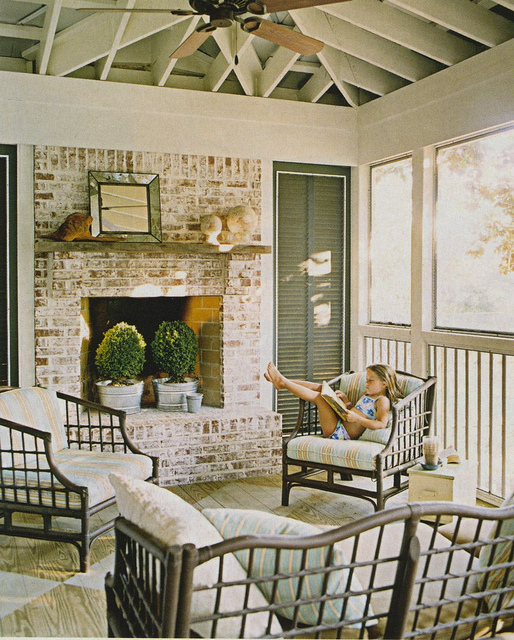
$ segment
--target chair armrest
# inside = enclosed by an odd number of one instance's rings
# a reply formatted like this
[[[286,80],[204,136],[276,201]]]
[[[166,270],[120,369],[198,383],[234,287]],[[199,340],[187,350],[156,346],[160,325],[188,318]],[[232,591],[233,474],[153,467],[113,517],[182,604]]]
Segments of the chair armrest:
[[[69,445],[77,445],[81,449],[113,452],[117,451],[124,452],[141,453],[131,440],[126,431],[126,412],[93,402],[72,396],[58,391],[56,396],[65,403],[64,425],[67,432]]]
[[[437,381],[436,377],[430,377],[419,387],[404,398],[396,402],[392,408],[392,419],[391,434],[387,444],[379,456],[383,461],[384,469],[395,467],[406,467],[411,466],[422,457],[422,444],[423,436],[427,434],[431,424],[435,394],[435,386]]]

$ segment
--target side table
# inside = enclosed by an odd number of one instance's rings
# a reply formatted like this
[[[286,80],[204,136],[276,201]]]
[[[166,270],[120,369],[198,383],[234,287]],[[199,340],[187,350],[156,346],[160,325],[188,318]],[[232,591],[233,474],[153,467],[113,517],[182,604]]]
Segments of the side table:
[[[449,501],[454,503],[475,506],[476,502],[477,474],[477,462],[464,460],[458,464],[448,464],[441,466],[436,470],[424,470],[420,463],[408,469],[409,481],[409,502],[434,501]],[[444,516],[439,520],[442,525],[453,521],[453,516]],[[435,521],[435,516],[430,516],[426,520]]]

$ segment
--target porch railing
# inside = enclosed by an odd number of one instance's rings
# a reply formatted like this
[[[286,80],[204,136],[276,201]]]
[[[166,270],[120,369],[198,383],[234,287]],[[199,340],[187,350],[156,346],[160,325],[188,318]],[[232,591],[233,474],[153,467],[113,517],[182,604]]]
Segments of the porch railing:
[[[434,420],[434,431],[440,438],[443,447],[454,447],[463,458],[478,461],[478,488],[483,498],[490,498],[493,502],[505,497],[514,489],[514,465],[508,461],[514,452],[514,356],[506,354],[448,346],[429,344],[427,348],[427,375],[435,375],[438,379]],[[380,362],[389,364],[397,369],[411,371],[411,351],[409,343],[401,340],[366,336],[364,340],[364,359],[365,363]]]

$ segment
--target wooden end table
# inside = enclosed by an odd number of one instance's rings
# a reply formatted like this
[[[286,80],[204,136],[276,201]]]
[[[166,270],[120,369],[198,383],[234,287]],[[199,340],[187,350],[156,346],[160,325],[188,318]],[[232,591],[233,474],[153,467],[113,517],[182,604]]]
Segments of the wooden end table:
[[[441,466],[436,470],[424,470],[420,463],[408,469],[409,481],[409,502],[436,501],[447,501],[459,504],[476,506],[477,474],[477,462],[465,460],[458,464],[448,464]],[[453,516],[445,516],[439,520],[442,525],[453,521]],[[435,521],[435,515],[425,518],[430,521]]]

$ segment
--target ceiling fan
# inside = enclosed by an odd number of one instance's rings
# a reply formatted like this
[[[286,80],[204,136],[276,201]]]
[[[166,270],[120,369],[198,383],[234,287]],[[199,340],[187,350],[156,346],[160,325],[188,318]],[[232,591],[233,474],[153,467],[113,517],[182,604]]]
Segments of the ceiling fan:
[[[182,58],[193,54],[207,39],[216,29],[230,27],[236,20],[244,31],[260,37],[278,45],[283,46],[302,55],[308,56],[320,52],[323,47],[322,42],[285,26],[259,17],[266,14],[336,3],[348,0],[269,0],[265,3],[261,0],[188,0],[192,10],[155,9],[149,8],[112,8],[76,9],[80,11],[138,13],[170,13],[174,15],[184,16],[205,15],[209,17],[209,22],[198,27],[169,57],[174,58]],[[254,16],[243,18],[246,13],[254,14]]]

